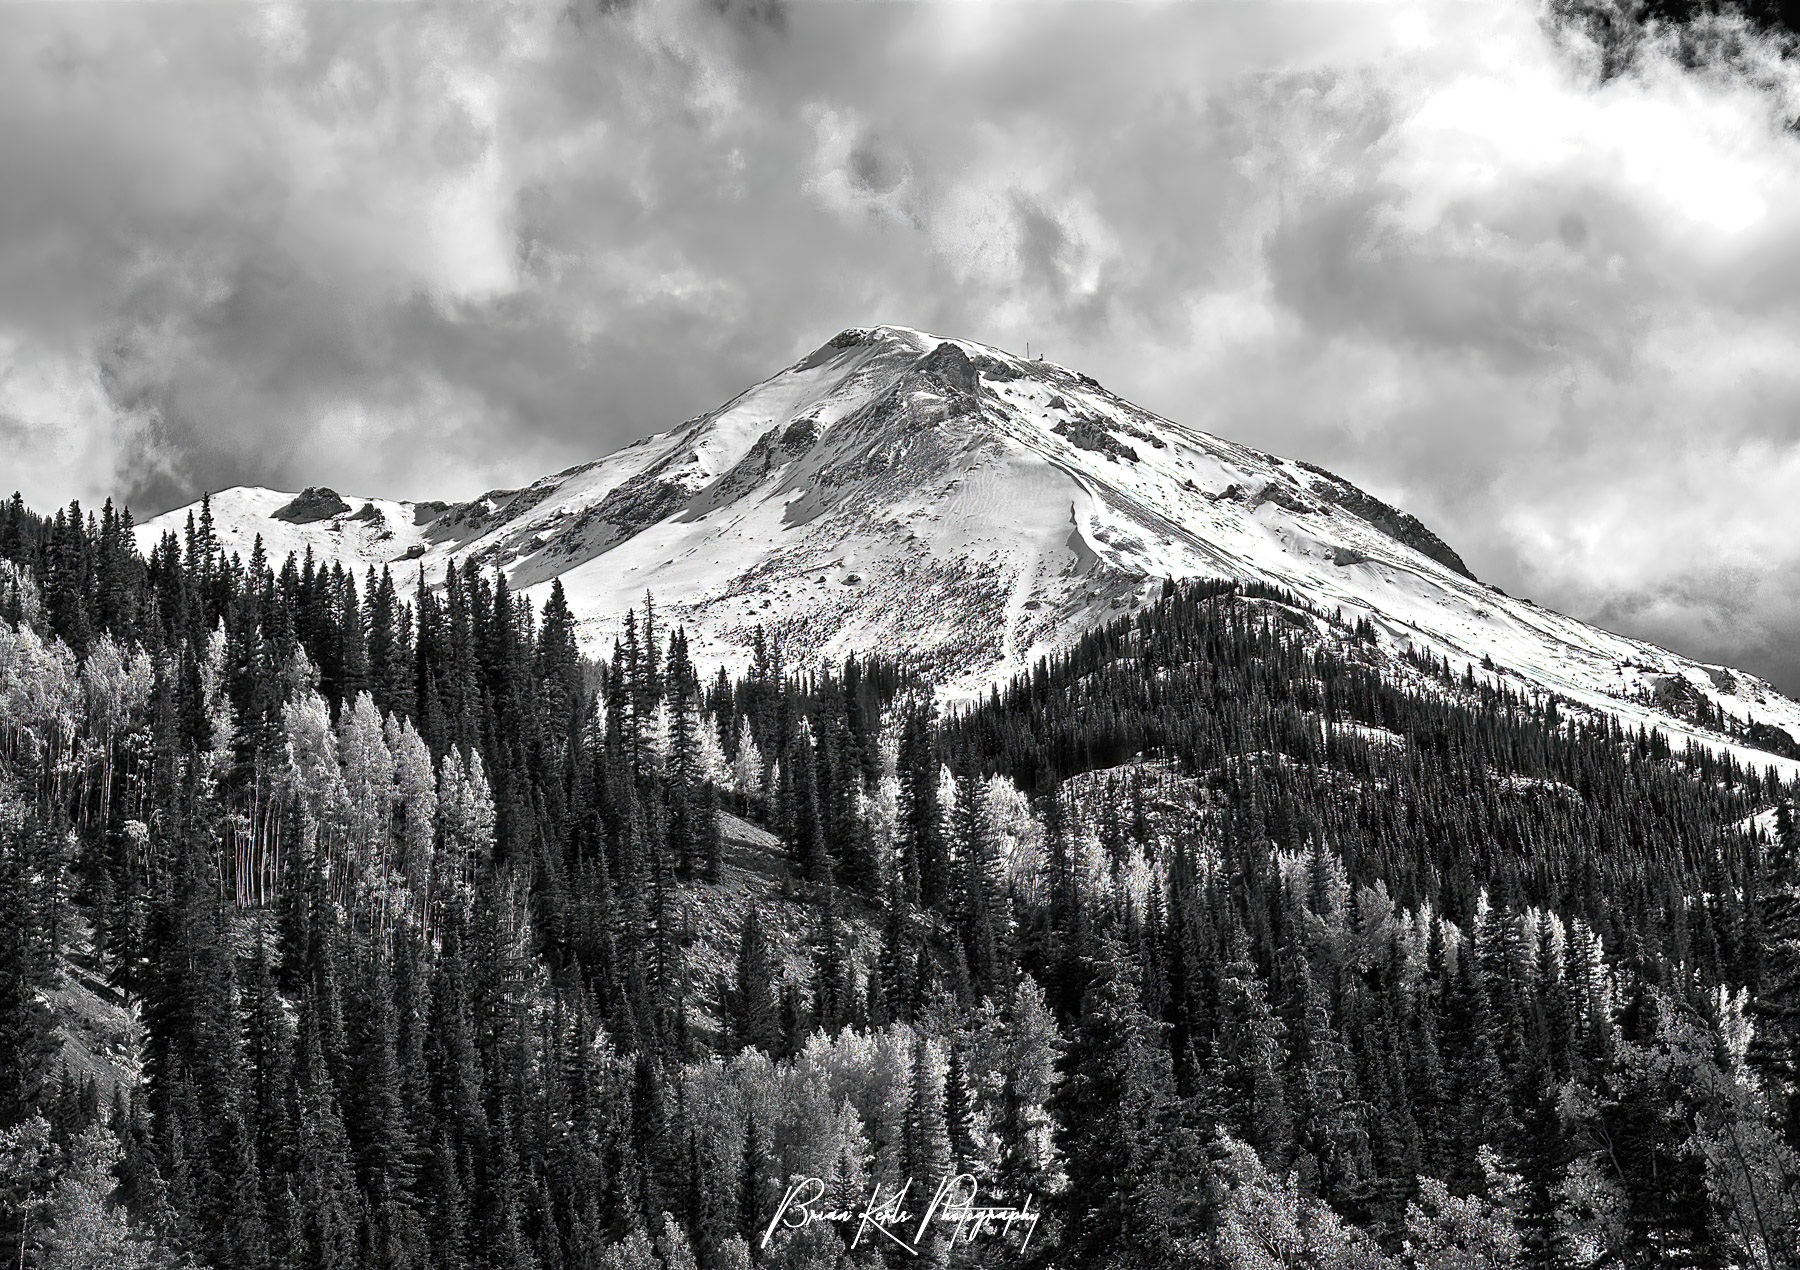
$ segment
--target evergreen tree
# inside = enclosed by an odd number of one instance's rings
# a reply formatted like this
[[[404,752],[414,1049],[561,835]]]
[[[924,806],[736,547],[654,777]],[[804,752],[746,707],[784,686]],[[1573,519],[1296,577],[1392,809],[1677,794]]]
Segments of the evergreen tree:
[[[1228,1074],[1227,1087],[1233,1095],[1233,1125],[1240,1136],[1262,1154],[1271,1167],[1285,1167],[1284,1155],[1291,1140],[1291,1124],[1282,1074],[1285,1058],[1282,1048],[1283,1026],[1269,1005],[1266,982],[1249,957],[1248,939],[1240,928],[1233,931],[1229,960],[1220,970],[1218,1062]]]
[[[1790,1147],[1800,1153],[1800,823],[1790,802],[1778,804],[1774,840],[1757,870],[1754,903],[1757,943],[1752,1010],[1755,1027],[1748,1058],[1770,1087]]]
[[[973,1097],[961,1047],[952,1045],[950,1052],[949,1064],[945,1080],[945,1112],[946,1126],[952,1159],[959,1168],[968,1166],[975,1158]]]
[[[1075,1033],[1063,1065],[1064,1077],[1053,1102],[1069,1183],[1060,1200],[1065,1223],[1065,1246],[1082,1262],[1145,1265],[1172,1264],[1183,1242],[1204,1230],[1208,1167],[1203,1145],[1175,1094],[1173,1070],[1156,1024],[1142,1006],[1127,959],[1117,944],[1106,944],[1094,960]]]
[[[816,1158],[832,1203],[967,1164],[1006,1197],[1053,1194],[1044,1258],[1073,1267],[1237,1263],[1250,1245],[1296,1263],[1384,1265],[1403,1239],[1408,1264],[1770,1266],[1796,1246],[1800,895],[1791,788],[1729,754],[1569,714],[1421,653],[1400,678],[1362,655],[1374,632],[1270,587],[1210,582],[1177,589],[941,719],[920,676],[875,656],[792,674],[766,634],[746,675],[707,680],[647,602],[605,666],[587,666],[559,588],[539,612],[470,560],[401,599],[387,573],[225,552],[208,505],[140,558],[127,512],[32,514],[16,498],[0,515],[0,1256],[29,1264],[126,1264],[185,1254],[206,1265],[506,1267],[749,1261],[792,1169]],[[63,1070],[46,1001],[62,958],[126,991],[143,1024],[140,1077],[103,1118],[98,1084]],[[758,892],[752,839],[725,874],[711,780],[744,812],[776,826],[805,877]],[[718,916],[748,897],[733,973],[721,974]],[[775,943],[810,935],[812,975],[783,978]],[[1700,722],[1742,747],[1771,739],[1704,706]],[[784,1239],[775,1261],[838,1253],[817,1236]],[[722,986],[716,1001],[691,994],[689,960]],[[1775,832],[1739,829],[1774,803]]]
[[[357,1265],[362,1206],[350,1160],[349,1143],[342,1124],[335,1087],[325,1059],[315,1005],[309,995],[302,1013],[300,1052],[297,1059],[296,1118],[298,1136],[295,1163],[295,1196],[302,1224],[304,1244],[298,1263],[307,1270],[339,1270]]]
[[[914,1041],[911,1059],[910,1091],[905,1128],[905,1155],[907,1174],[928,1197],[949,1172],[952,1164],[952,1145],[947,1124],[943,1077],[939,1072],[930,1044],[921,1038]]]
[[[1001,957],[998,908],[1001,902],[991,830],[984,807],[980,770],[972,753],[965,753],[959,766],[953,834],[961,864],[956,906],[962,940],[968,961],[970,974],[977,992],[992,992],[1001,986]]]
[[[752,1246],[757,1246],[774,1214],[777,1197],[774,1193],[777,1181],[770,1175],[766,1144],[757,1118],[753,1112],[748,1118],[743,1135],[743,1148],[738,1173],[737,1229]]]
[[[732,999],[731,1037],[735,1048],[760,1048],[771,1053],[779,1046],[780,1030],[779,1009],[775,988],[776,967],[770,952],[759,915],[754,909],[746,916],[740,940]]]
[[[53,1020],[39,993],[48,985],[50,966],[33,885],[22,844],[16,841],[0,843],[0,1130],[22,1123],[38,1106],[57,1048],[52,1032]]]
[[[933,908],[949,899],[951,876],[939,789],[939,766],[936,754],[930,704],[912,703],[906,711],[898,761],[900,868],[904,900]]]

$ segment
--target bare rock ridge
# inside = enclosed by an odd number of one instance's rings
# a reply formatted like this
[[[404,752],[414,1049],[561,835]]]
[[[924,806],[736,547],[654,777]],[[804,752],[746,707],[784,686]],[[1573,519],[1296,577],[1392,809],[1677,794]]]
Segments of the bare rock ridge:
[[[1318,466],[1281,458],[1149,413],[1067,367],[893,325],[849,329],[717,408],[588,463],[460,503],[408,503],[311,488],[296,494],[242,487],[212,497],[215,532],[246,558],[259,534],[271,560],[310,549],[316,558],[440,579],[447,562],[475,560],[539,602],[559,578],[590,649],[609,651],[623,613],[650,591],[669,620],[685,625],[697,660],[742,666],[759,629],[779,637],[790,664],[803,665],[871,649],[906,658],[953,693],[976,692],[1157,596],[1166,579],[1225,578],[1283,588],[1331,617],[1329,639],[1363,622],[1389,656],[1417,651],[1586,709],[1721,744],[1703,725],[1718,710],[1741,724],[1731,746],[1760,734],[1757,761],[1800,749],[1800,707],[1763,682],[1553,613],[1478,582],[1458,553],[1418,519]],[[140,526],[143,544],[185,523],[185,507]]]
[[[1299,465],[1330,482],[1329,486],[1315,487],[1322,496],[1361,517],[1382,531],[1471,580],[1477,580],[1458,553],[1414,516],[1401,511],[1370,495],[1322,467],[1301,461]]]
[[[283,506],[270,513],[273,518],[293,524],[307,524],[328,520],[351,511],[351,507],[336,492],[327,487],[308,487]]]
[[[948,402],[960,409],[977,409],[980,392],[980,377],[969,357],[958,345],[947,341],[941,343],[915,363],[914,372],[940,390]]]

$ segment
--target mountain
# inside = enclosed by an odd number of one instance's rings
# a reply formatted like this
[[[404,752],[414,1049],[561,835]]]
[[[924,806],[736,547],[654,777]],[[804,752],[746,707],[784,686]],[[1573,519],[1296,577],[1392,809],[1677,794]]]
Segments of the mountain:
[[[1490,591],[1424,526],[1333,477],[1149,417],[1070,372],[904,331],[853,332],[721,411],[586,468],[457,507],[240,490],[183,549],[140,560],[114,513],[0,511],[0,1143],[0,1263],[302,1270],[329,1264],[698,1267],[849,1265],[863,1199],[936,1193],[905,1243],[947,1267],[1261,1266],[1270,1229],[1308,1265],[1417,1270],[1443,1249],[1496,1249],[1481,1265],[1524,1264],[1547,1248],[1572,1265],[1788,1266],[1800,1240],[1800,789],[1782,703],[1753,681],[1598,632]],[[880,660],[715,681],[666,623],[594,685],[564,621],[535,618],[480,578],[405,620],[342,583],[224,561],[262,531],[278,556],[299,546],[352,564],[481,557],[538,590],[560,575],[597,616],[648,581],[713,649],[741,657],[744,625],[763,618],[805,654],[876,643]],[[968,695],[944,711],[891,663],[909,653]],[[1642,696],[1606,692],[1607,657],[1628,661]],[[970,1230],[964,1176],[1002,1219]],[[971,690],[1065,641],[997,692]],[[1735,763],[1666,732],[1755,755]],[[1667,729],[1623,735],[1610,714]]]
[[[357,570],[388,565],[437,577],[452,558],[504,569],[513,585],[539,601],[559,577],[591,650],[608,650],[622,615],[649,590],[666,616],[689,627],[697,662],[743,665],[758,626],[778,636],[790,663],[819,662],[867,648],[903,652],[953,692],[976,692],[1158,593],[1165,579],[1220,577],[1284,588],[1349,628],[1366,621],[1388,654],[1421,653],[1618,717],[1763,760],[1800,758],[1800,706],[1755,677],[1595,628],[1479,582],[1454,549],[1419,521],[1322,468],[1224,440],[1141,409],[1067,367],[902,327],[853,328],[715,410],[593,462],[463,503],[411,503],[311,489],[295,494],[248,487],[218,492],[209,503],[222,544],[247,556],[258,534],[272,560],[307,550]],[[179,508],[138,529],[145,550],[198,509]]]

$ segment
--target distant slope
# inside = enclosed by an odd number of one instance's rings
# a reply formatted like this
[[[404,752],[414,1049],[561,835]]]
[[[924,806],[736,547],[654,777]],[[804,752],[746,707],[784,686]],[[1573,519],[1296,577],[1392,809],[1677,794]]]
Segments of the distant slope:
[[[247,554],[259,532],[272,559],[303,549],[358,569],[390,563],[437,578],[450,558],[477,558],[541,601],[551,579],[561,577],[590,648],[609,648],[619,615],[651,590],[665,613],[688,626],[699,661],[742,664],[758,624],[779,634],[791,660],[835,659],[864,648],[905,654],[954,690],[975,691],[1155,593],[1164,578],[1225,577],[1280,585],[1351,622],[1367,617],[1389,647],[1429,652],[1562,695],[1572,703],[1720,744],[1698,721],[1713,711],[1764,727],[1764,750],[1800,752],[1800,707],[1754,677],[1694,661],[1509,597],[1475,579],[1455,550],[1417,520],[1319,467],[1276,457],[1147,413],[1069,368],[887,325],[850,330],[716,410],[596,461],[464,504],[416,504],[316,491],[225,490],[211,500],[225,545]],[[186,522],[185,508],[142,525],[142,544]]]

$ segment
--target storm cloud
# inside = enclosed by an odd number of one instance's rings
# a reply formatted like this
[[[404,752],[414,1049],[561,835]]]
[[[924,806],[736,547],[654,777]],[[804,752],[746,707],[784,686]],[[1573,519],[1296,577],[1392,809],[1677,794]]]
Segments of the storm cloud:
[[[1622,73],[1602,75],[1601,53],[1530,4],[670,3],[0,6],[0,480],[40,505],[114,495],[143,515],[237,482],[443,499],[526,481],[706,410],[850,325],[895,322],[1045,354],[1168,416],[1337,470],[1428,520],[1484,578],[1566,611],[1800,685],[1800,139],[1800,82],[1774,51],[1728,23],[1640,47]]]

